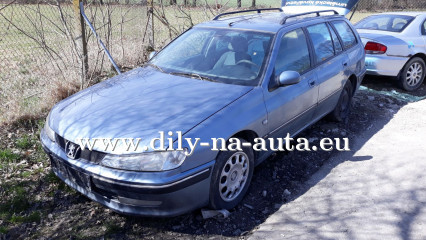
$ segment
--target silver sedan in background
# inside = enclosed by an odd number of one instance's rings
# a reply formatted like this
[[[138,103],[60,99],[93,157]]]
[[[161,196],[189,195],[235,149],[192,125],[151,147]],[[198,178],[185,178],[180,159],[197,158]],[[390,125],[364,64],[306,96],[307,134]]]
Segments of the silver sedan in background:
[[[394,12],[392,13],[385,13],[372,15],[358,22],[355,26],[360,35],[366,51],[366,60],[367,74],[372,75],[376,75],[397,77],[400,87],[408,91],[413,91],[419,88],[424,80],[426,72],[426,12]]]

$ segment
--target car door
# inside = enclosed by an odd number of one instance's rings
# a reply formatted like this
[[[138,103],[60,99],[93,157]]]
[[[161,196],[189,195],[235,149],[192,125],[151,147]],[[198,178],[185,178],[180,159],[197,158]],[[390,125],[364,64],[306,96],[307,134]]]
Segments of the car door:
[[[278,48],[276,57],[271,63],[274,69],[268,86],[264,91],[265,102],[268,114],[268,125],[271,137],[284,137],[288,133],[292,135],[296,134],[311,122],[317,104],[318,94],[318,89],[316,85],[316,73],[312,69],[312,61],[308,43],[304,29],[299,28],[287,32],[281,37],[275,47]],[[298,71],[301,75],[301,81],[297,84],[288,86],[276,87],[276,79],[283,71]]]
[[[343,51],[343,47],[335,32],[331,29],[327,23],[324,22],[308,26],[306,29],[314,50],[314,56],[319,87],[318,100],[318,106],[314,118],[318,119],[333,110],[337,103],[342,89],[345,83],[344,68],[348,63],[348,55]]]

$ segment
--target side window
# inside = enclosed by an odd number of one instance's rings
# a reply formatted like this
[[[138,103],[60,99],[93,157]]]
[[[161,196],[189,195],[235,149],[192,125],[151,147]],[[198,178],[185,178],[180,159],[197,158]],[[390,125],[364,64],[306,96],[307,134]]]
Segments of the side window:
[[[298,29],[288,33],[284,35],[281,41],[278,54],[275,65],[275,74],[278,75],[284,71],[296,71],[302,74],[311,67],[309,51],[307,42],[306,37],[302,29]]]
[[[426,35],[426,20],[423,24],[422,29],[422,34],[425,35]]]
[[[310,37],[313,43],[316,55],[316,59],[317,63],[321,63],[321,62],[325,61],[331,57],[334,56],[334,50],[333,45],[329,31],[327,25],[324,23],[320,23],[322,24],[319,24],[307,27]]]
[[[344,48],[349,48],[355,45],[357,42],[356,38],[352,30],[346,22],[340,21],[334,21],[336,22],[332,22],[332,23],[336,29],[338,34],[339,34],[341,39],[342,39]]]
[[[338,37],[335,32],[334,29],[330,28],[330,30],[334,46],[334,47],[336,54],[338,54],[342,52],[343,50],[343,48]]]

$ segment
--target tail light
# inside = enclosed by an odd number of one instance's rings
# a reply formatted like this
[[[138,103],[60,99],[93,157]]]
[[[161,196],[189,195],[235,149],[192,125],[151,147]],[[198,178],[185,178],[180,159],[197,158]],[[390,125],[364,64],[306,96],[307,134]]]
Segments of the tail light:
[[[387,49],[387,46],[384,45],[379,43],[373,42],[367,42],[367,44],[365,46],[365,52],[368,54],[382,54],[386,53]]]

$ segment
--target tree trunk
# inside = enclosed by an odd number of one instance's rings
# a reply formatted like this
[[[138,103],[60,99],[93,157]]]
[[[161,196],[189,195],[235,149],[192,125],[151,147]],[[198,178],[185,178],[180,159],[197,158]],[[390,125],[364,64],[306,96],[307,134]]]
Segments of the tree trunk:
[[[170,5],[175,5],[177,3],[176,0],[170,0]]]
[[[241,0],[237,0],[237,7],[240,8],[241,8]]]
[[[256,0],[252,0],[252,7],[255,8],[256,6]]]
[[[195,7],[196,7],[196,1],[198,0],[193,0],[192,2],[192,6]]]

